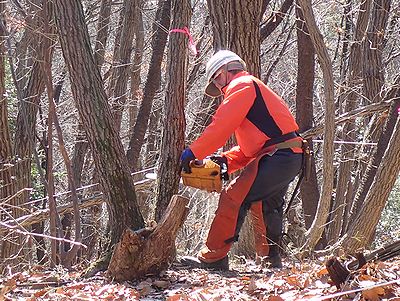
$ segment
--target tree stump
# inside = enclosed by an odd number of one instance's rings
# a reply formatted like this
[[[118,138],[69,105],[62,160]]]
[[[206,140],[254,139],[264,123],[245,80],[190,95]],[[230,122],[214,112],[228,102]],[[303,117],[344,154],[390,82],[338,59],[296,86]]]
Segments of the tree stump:
[[[176,259],[176,251],[175,242],[177,231],[183,224],[188,214],[189,210],[187,206],[189,200],[182,196],[174,195],[171,200],[162,219],[156,227],[142,229],[135,231],[126,228],[123,233],[120,242],[116,244],[108,269],[108,275],[119,281],[134,280],[149,274],[155,274],[160,272],[171,264]]]

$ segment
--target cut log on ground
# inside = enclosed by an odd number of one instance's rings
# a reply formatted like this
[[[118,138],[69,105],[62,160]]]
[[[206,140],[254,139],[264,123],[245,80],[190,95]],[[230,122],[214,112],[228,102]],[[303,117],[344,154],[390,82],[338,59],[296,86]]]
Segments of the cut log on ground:
[[[49,208],[40,210],[36,210],[31,214],[22,216],[16,219],[10,219],[5,221],[1,221],[0,226],[0,236],[5,235],[5,233],[11,231],[15,229],[23,230],[33,224],[49,219]],[[105,201],[103,197],[101,192],[94,192],[93,196],[87,198],[83,198],[80,200],[79,209],[85,209],[96,205],[100,205]],[[144,191],[150,188],[154,184],[154,180],[148,179],[140,181],[134,183],[136,192],[140,191]],[[63,215],[73,212],[73,207],[72,202],[68,204],[57,207],[57,212],[59,215]],[[69,190],[68,192],[60,194],[64,197],[68,197],[71,193]],[[93,187],[99,184],[93,184],[86,187],[94,188]],[[35,200],[37,203],[45,199]],[[55,195],[55,197],[62,197],[59,195]]]
[[[134,280],[142,277],[148,274],[157,274],[170,265],[176,259],[176,252],[175,241],[177,232],[186,219],[189,210],[187,206],[189,200],[182,196],[174,195],[163,217],[158,225],[153,229],[146,228],[136,231],[129,229],[125,230],[120,241],[115,247],[108,269],[108,275],[118,281]]]
[[[352,272],[363,267],[366,263],[374,261],[384,261],[395,257],[400,255],[400,240],[391,243],[386,245],[366,255],[359,253],[356,254],[356,259],[344,264],[341,263],[338,258],[333,257],[329,259],[326,263],[326,267],[332,281],[338,289],[351,277]]]

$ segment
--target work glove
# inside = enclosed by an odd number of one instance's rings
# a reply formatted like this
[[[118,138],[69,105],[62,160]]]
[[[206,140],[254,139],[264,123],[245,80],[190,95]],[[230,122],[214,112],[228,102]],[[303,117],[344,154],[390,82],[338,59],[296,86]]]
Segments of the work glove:
[[[182,170],[187,173],[191,173],[190,163],[191,161],[196,159],[196,158],[190,148],[186,148],[182,153],[180,158],[181,164],[181,170]]]
[[[210,156],[210,160],[211,160],[216,163],[221,167],[221,178],[224,180],[229,180],[228,169],[228,164],[227,159],[225,156],[217,155],[212,155],[214,156]]]

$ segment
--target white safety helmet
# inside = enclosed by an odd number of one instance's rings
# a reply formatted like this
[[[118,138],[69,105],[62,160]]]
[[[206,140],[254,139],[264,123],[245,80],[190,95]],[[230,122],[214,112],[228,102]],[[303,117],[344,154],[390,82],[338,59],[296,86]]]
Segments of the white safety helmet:
[[[246,70],[246,65],[244,61],[235,53],[231,51],[227,50],[220,50],[211,57],[206,66],[206,71],[207,85],[205,91],[206,94],[212,97],[217,97],[222,94],[221,90],[216,87],[212,80],[215,73],[222,67],[228,64],[227,71],[240,70]]]

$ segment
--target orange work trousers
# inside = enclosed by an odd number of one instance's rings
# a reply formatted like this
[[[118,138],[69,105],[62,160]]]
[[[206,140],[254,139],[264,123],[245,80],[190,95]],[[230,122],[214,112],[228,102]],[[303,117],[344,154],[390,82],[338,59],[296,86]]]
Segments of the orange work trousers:
[[[211,263],[219,260],[225,257],[229,251],[233,242],[237,240],[237,236],[242,222],[240,216],[244,208],[249,209],[253,205],[260,207],[253,209],[253,216],[260,216],[260,208],[262,208],[264,219],[264,227],[267,238],[268,236],[268,223],[265,219],[269,216],[264,208],[269,207],[267,203],[269,199],[275,200],[277,194],[281,196],[277,206],[283,207],[283,196],[290,182],[294,179],[301,169],[302,154],[297,154],[288,149],[277,150],[276,152],[271,152],[272,148],[265,148],[258,156],[246,166],[240,175],[236,178],[221,192],[217,209],[207,237],[206,246],[198,252],[198,257],[201,261]],[[261,241],[261,245],[255,247],[260,247],[260,256],[264,256],[268,251]],[[274,236],[281,236],[281,229],[274,229]],[[258,204],[254,202],[262,203],[262,207],[254,204]],[[258,227],[260,227],[260,221],[263,219],[258,219]],[[281,208],[276,208],[281,212]]]

